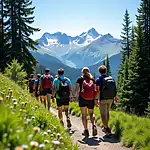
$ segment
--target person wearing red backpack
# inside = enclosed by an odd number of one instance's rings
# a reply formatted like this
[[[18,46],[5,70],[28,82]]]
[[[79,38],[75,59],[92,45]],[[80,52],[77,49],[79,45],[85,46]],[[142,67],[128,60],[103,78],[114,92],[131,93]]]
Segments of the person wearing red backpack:
[[[49,111],[50,109],[50,101],[52,93],[52,87],[53,81],[54,79],[52,75],[50,75],[50,71],[47,67],[45,70],[45,74],[42,75],[40,81],[40,86],[43,102],[44,100],[45,109],[46,107],[46,100],[47,102],[47,107]]]
[[[84,130],[82,134],[83,135],[87,137],[89,136],[89,134],[87,122],[87,112],[89,113],[90,119],[92,123],[93,136],[96,136],[97,134],[97,128],[95,124],[95,117],[93,111],[94,111],[95,99],[97,93],[96,90],[96,85],[95,81],[92,76],[88,67],[84,67],[82,70],[82,76],[76,80],[76,85],[74,93],[74,101],[76,101],[77,94],[79,89],[80,89],[79,96],[79,106],[81,110],[82,117],[82,121],[84,128]]]
[[[34,87],[35,89],[34,84],[36,77],[35,79],[34,74],[31,74],[29,79],[28,82],[28,88],[26,89],[29,89],[29,93],[33,96],[34,96]]]

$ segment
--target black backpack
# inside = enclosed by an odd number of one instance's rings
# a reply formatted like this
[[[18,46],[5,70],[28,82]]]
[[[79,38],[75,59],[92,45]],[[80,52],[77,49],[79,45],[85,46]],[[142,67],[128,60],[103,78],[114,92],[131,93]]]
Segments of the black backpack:
[[[100,95],[105,99],[112,99],[116,96],[117,90],[115,80],[110,76],[105,76],[107,77],[102,77],[102,83],[100,93],[101,91]]]
[[[67,79],[61,80],[63,79],[59,78],[58,79],[60,82],[59,88],[58,92],[57,92],[59,97],[63,99],[66,99],[70,97],[70,91],[68,83],[67,82],[66,83]]]

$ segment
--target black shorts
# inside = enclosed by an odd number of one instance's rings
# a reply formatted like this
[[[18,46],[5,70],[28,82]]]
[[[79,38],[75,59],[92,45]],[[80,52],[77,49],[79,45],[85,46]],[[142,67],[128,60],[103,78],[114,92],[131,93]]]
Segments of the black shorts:
[[[31,87],[29,90],[29,93],[33,93],[34,91],[33,87],[32,89]]]
[[[42,95],[41,90],[38,95],[37,91],[35,91],[35,97],[38,97]]]
[[[45,96],[48,94],[52,94],[52,89],[50,88],[46,89],[43,89],[41,93],[44,97]]]
[[[57,105],[59,107],[64,106],[62,105],[68,106],[69,104],[70,99],[69,98],[67,99],[56,99]]]
[[[86,100],[81,97],[80,95],[79,98],[79,107],[87,107],[89,109],[94,109],[95,102],[93,101],[95,100]]]

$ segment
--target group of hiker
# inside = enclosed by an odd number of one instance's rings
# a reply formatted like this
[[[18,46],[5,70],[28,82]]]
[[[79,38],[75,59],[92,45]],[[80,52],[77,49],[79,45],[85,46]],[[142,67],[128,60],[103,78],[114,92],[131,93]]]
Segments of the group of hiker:
[[[106,66],[103,65],[98,68],[100,75],[95,81],[88,67],[83,67],[81,76],[77,79],[75,89],[76,90],[72,91],[72,85],[70,79],[64,76],[64,69],[60,68],[57,73],[58,73],[55,77],[55,78],[50,74],[50,70],[46,67],[45,72],[43,75],[39,74],[38,73],[35,79],[33,74],[31,76],[28,83],[29,92],[38,99],[40,98],[40,100],[45,106],[49,111],[50,109],[50,100],[54,101],[55,98],[58,110],[58,117],[60,121],[61,124],[64,125],[62,112],[64,110],[66,117],[67,127],[69,128],[72,126],[69,114],[69,103],[72,102],[78,102],[81,111],[84,130],[82,134],[88,138],[89,134],[87,116],[89,114],[92,125],[92,135],[95,136],[97,135],[97,128],[95,123],[94,108],[95,106],[100,108],[100,113],[103,125],[102,130],[102,131],[106,133],[106,135],[111,135],[111,130],[108,126],[109,116],[109,110],[114,99],[116,99],[116,91],[117,93],[115,81],[112,77],[107,75],[107,70]]]

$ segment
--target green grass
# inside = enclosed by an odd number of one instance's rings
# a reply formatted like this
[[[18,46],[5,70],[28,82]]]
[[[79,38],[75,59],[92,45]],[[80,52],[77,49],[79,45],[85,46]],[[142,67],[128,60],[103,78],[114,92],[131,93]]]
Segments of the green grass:
[[[17,85],[1,74],[0,75],[0,130],[0,150],[7,149],[14,150],[14,149],[18,150],[22,146],[28,147],[27,150],[36,149],[34,150],[45,149],[45,150],[54,149],[76,150],[79,148],[75,145],[73,145],[71,140],[67,132],[65,132],[63,127],[60,124],[56,117],[54,116],[45,109],[43,105],[36,101],[36,99],[32,98],[30,94],[25,90],[23,90]]]
[[[133,149],[150,150],[150,119],[148,118],[144,118],[138,117],[134,115],[129,115],[122,112],[111,111],[110,114],[110,118],[109,125],[112,129],[115,134],[116,137],[121,139],[121,141],[122,145],[128,147],[132,147]],[[81,116],[80,108],[79,107],[77,103],[70,103],[69,109],[72,115]],[[94,112],[96,119],[96,123],[98,126],[102,126],[101,118],[100,117],[100,113],[98,108],[95,108]],[[56,107],[54,103],[53,105],[55,107]]]

